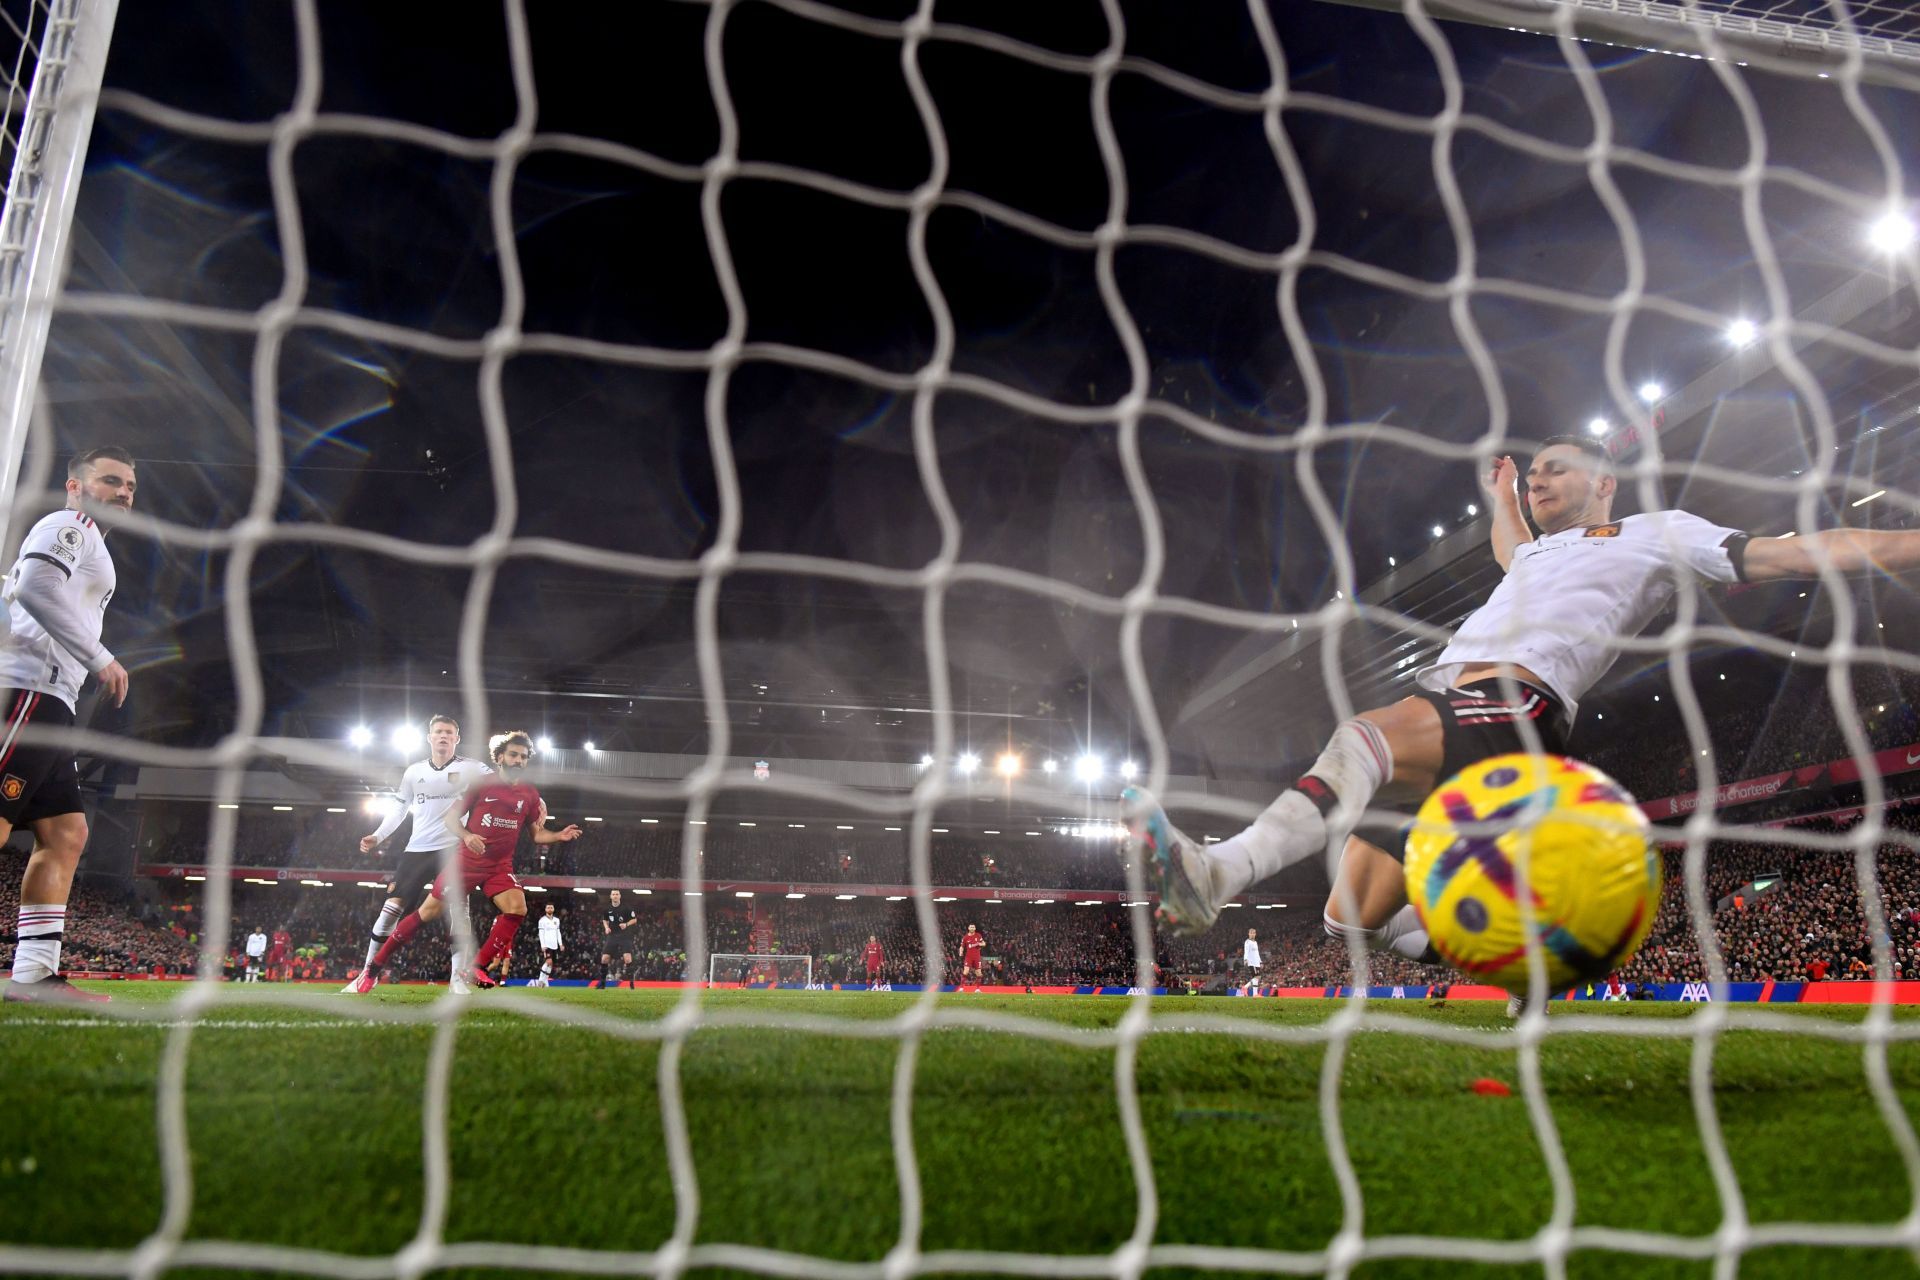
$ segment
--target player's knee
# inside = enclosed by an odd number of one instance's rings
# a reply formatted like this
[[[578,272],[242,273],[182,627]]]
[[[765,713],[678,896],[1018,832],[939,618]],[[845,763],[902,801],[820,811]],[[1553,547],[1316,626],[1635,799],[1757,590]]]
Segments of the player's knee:
[[[84,819],[74,822],[61,824],[43,832],[36,832],[35,840],[36,850],[54,858],[69,866],[77,863],[87,843],[88,829]]]

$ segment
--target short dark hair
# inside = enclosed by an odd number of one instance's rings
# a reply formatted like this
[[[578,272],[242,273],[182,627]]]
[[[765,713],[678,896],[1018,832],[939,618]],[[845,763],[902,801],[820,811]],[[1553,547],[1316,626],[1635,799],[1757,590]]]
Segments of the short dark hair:
[[[137,464],[131,453],[123,447],[109,445],[86,450],[74,455],[68,466],[68,479],[83,480],[94,465],[103,460],[117,461],[131,467]]]
[[[1592,437],[1569,434],[1560,434],[1547,437],[1541,442],[1536,454],[1550,447],[1558,445],[1568,446],[1597,460],[1611,467],[1614,460],[1602,441]]]
[[[444,714],[435,714],[430,717],[427,723],[430,732],[434,725],[443,722],[452,725],[457,733],[460,728],[459,722],[454,717]]]

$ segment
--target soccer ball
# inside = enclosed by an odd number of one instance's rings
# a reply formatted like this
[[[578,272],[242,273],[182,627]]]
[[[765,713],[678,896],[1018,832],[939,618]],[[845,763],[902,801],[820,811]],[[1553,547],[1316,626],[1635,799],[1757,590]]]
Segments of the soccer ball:
[[[1602,977],[1626,963],[1649,935],[1662,888],[1661,859],[1649,841],[1649,824],[1630,793],[1603,773],[1572,758],[1515,753],[1479,761],[1442,783],[1421,807],[1407,843],[1405,870],[1408,895],[1438,953],[1456,970],[1521,995],[1529,989],[1528,921],[1515,894],[1521,856],[1531,900],[1531,930],[1543,953],[1552,992]]]

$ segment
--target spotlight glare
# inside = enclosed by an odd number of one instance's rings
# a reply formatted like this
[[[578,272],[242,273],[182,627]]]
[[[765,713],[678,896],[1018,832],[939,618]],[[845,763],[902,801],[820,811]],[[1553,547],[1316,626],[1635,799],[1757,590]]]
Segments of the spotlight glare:
[[[1916,225],[1903,211],[1891,210],[1874,221],[1868,229],[1868,239],[1873,248],[1883,253],[1899,253],[1912,246],[1916,237]]]
[[[1120,777],[1124,780],[1130,780],[1135,777],[1138,771],[1138,765],[1132,761],[1127,761],[1120,764],[1118,772]]]
[[[1643,402],[1650,405],[1656,403],[1665,397],[1666,393],[1664,386],[1656,381],[1649,381],[1642,384],[1638,389],[1638,395]]]
[[[929,754],[923,754],[919,761],[919,767],[924,769],[933,765],[935,759]]]
[[[1588,422],[1587,429],[1589,434],[1598,437],[1607,435],[1610,429],[1610,425],[1606,419],[1601,417],[1595,417]]]
[[[553,741],[548,737],[542,736],[536,740],[536,749],[542,752],[548,752],[553,750]]]
[[[1050,775],[1056,772],[1058,768],[1058,762],[1050,758],[1043,761],[1042,767],[1042,771]]]
[[[1432,529],[1432,536],[1436,539],[1443,537],[1445,531],[1442,526],[1436,524]]]
[[[1758,326],[1749,319],[1739,318],[1730,323],[1725,333],[1726,340],[1736,348],[1744,348],[1756,341],[1759,335]]]
[[[1075,763],[1075,775],[1078,780],[1089,783],[1096,781],[1101,777],[1103,770],[1102,760],[1094,755],[1088,754],[1080,757]]]
[[[370,745],[373,738],[372,730],[364,725],[357,725],[348,732],[348,741],[356,749],[362,749]]]
[[[971,775],[979,768],[980,760],[978,756],[969,752],[960,757],[956,766],[959,773],[963,775]]]
[[[996,764],[997,771],[1002,777],[1011,778],[1016,776],[1021,772],[1022,762],[1017,754],[1010,752],[1001,754]]]
[[[419,749],[423,744],[424,740],[419,730],[408,723],[394,727],[390,736],[390,743],[395,750],[402,753],[410,753]]]

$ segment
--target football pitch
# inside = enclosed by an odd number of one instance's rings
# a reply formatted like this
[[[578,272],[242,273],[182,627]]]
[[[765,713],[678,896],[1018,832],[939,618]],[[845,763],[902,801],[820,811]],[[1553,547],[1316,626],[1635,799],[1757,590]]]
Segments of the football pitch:
[[[269,1002],[275,991],[229,989],[189,1039],[183,1078],[193,1195],[183,1237],[384,1256],[414,1240],[427,1196],[421,1120],[436,1027],[369,1015],[422,1012],[438,988],[400,988],[358,1000],[303,991],[300,1009]],[[677,1216],[659,1088],[662,1046],[583,1024],[598,1015],[651,1023],[670,1013],[676,992],[522,992],[554,1017],[504,1012],[490,994],[462,1004],[451,1057],[444,1239],[640,1251],[668,1241]],[[1115,1090],[1114,1028],[1133,1004],[1120,998],[945,996],[941,1007],[1046,1020],[1065,1040],[943,1025],[918,1038],[911,1125],[923,1202],[922,1249],[1108,1254],[1129,1240],[1139,1203]],[[804,1028],[721,1026],[693,1030],[677,1063],[700,1199],[694,1239],[877,1264],[900,1239],[901,1201],[890,1124],[899,1041]],[[1135,1066],[1159,1212],[1154,1242],[1318,1251],[1342,1223],[1343,1198],[1322,1125],[1321,1086],[1327,1044],[1221,1035],[1202,1024],[1221,1017],[1306,1033],[1339,1011],[1332,1001],[1157,999]],[[1521,1097],[1516,1049],[1448,1043],[1393,1028],[1503,1029],[1499,1005],[1376,1002],[1343,1051],[1339,1114],[1364,1203],[1364,1233],[1526,1238],[1551,1219],[1550,1173]],[[113,984],[116,1000],[153,1018],[134,1025],[72,1010],[0,1010],[0,1062],[9,1119],[0,1129],[0,1243],[127,1250],[149,1236],[165,1211],[155,1098],[180,985]],[[1867,1086],[1861,1045],[1778,1031],[1738,1031],[1719,1038],[1711,1067],[1724,1141],[1751,1222],[1895,1223],[1913,1211],[1915,1191]],[[1689,1089],[1692,1040],[1580,1033],[1546,1039],[1540,1067],[1576,1194],[1574,1226],[1711,1236],[1723,1215]],[[915,1007],[909,994],[708,992],[702,1010],[724,1019],[760,1014],[868,1027]],[[1740,1259],[1741,1276],[1885,1276],[1920,1272],[1905,1250],[1760,1247]],[[1570,1276],[1709,1276],[1712,1263],[1585,1248],[1570,1255]],[[1359,1264],[1359,1277],[1540,1275],[1541,1267],[1388,1257]],[[1888,1051],[1893,1081],[1910,1116],[1920,1095],[1920,1045],[1895,1042]],[[1644,1020],[1698,1017],[1698,1006],[1579,1006],[1583,1017]],[[1860,1009],[1792,1009],[1793,1020],[1859,1020]],[[461,1274],[528,1274],[489,1268],[462,1252]],[[1476,1079],[1514,1085],[1511,1097],[1474,1092]]]

